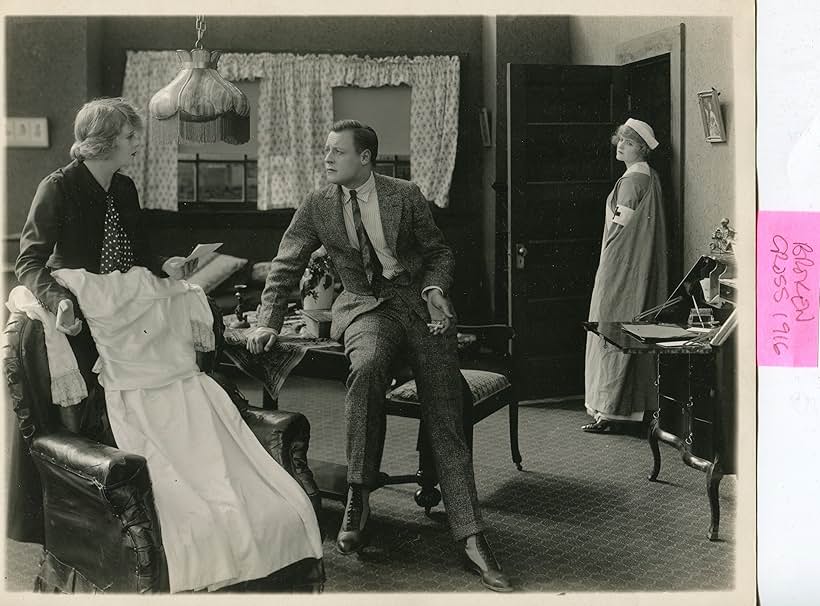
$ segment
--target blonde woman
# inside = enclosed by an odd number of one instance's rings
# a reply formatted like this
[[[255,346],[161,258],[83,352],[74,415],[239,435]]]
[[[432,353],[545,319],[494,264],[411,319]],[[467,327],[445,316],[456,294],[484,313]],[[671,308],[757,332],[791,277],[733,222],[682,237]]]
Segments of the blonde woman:
[[[181,279],[188,277],[197,266],[181,257],[164,258],[153,255],[150,250],[136,188],[132,180],[119,171],[131,162],[139,147],[137,134],[142,129],[142,120],[134,108],[122,98],[99,98],[86,103],[75,116],[74,129],[75,140],[70,151],[72,162],[46,176],[38,185],[21,237],[20,251],[15,269],[18,280],[57,318],[57,329],[67,335],[88,388],[89,399],[65,412],[64,421],[70,429],[107,442],[111,441],[100,421],[104,413],[96,379],[91,370],[98,356],[93,340],[80,315],[74,296],[52,277],[51,272],[60,268],[83,269],[100,275],[117,270],[125,272],[133,266],[144,266],[157,275]]]

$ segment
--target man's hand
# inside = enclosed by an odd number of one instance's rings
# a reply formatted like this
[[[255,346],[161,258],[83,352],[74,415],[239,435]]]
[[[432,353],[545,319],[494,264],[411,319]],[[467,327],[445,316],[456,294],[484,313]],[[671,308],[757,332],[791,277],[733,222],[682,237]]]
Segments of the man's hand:
[[[451,304],[438,289],[431,289],[427,295],[427,307],[431,318],[431,322],[428,327],[431,334],[436,335],[445,333],[451,327],[454,316]]]
[[[270,351],[276,342],[278,336],[278,332],[272,328],[264,327],[257,327],[249,332],[247,337],[246,348],[252,353],[257,354]]]
[[[167,259],[162,266],[162,270],[170,277],[174,279],[181,280],[189,278],[194,272],[198,266],[199,259],[197,258],[187,261],[186,261],[184,257],[176,256]]]
[[[72,299],[62,299],[59,303],[56,318],[56,330],[70,336],[75,336],[80,333],[82,326],[82,322],[75,317]]]

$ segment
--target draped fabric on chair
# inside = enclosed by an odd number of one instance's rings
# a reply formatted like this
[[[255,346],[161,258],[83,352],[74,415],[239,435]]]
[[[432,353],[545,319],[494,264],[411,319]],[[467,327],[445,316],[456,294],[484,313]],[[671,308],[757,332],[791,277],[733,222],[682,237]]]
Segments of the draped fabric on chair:
[[[225,53],[219,63],[220,74],[232,81],[260,79],[260,98],[258,110],[258,206],[260,210],[296,207],[307,193],[324,184],[323,147],[333,120],[333,88],[339,86],[371,87],[409,85],[411,89],[410,143],[413,180],[418,184],[424,196],[440,207],[447,207],[455,159],[458,131],[459,87],[459,58],[446,56],[372,58],[359,56]],[[150,125],[135,163],[135,180],[145,207],[172,210],[177,209],[177,171],[175,146],[162,145],[152,139]],[[170,51],[128,51],[123,96],[145,111],[151,96],[173,78],[179,68],[175,53]]]

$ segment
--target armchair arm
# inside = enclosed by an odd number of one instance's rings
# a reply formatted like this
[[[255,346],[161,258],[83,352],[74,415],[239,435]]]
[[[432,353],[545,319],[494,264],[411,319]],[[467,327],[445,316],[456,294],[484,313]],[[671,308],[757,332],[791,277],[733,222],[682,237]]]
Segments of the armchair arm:
[[[87,482],[89,486],[94,486],[101,490],[112,488],[129,481],[147,480],[146,469],[146,460],[141,456],[127,453],[116,448],[99,443],[77,434],[62,430],[45,435],[37,436],[31,444],[31,455],[54,466],[61,467],[66,473],[70,473]]]
[[[36,436],[31,443],[31,455],[38,469],[42,485],[46,543],[53,564],[49,570],[49,583],[59,587],[81,583],[77,576],[93,587],[108,591],[149,592],[167,589],[167,578],[160,534],[153,503],[153,496],[145,459],[65,431],[58,431],[47,435]],[[71,562],[71,569],[65,569],[62,562]]]
[[[307,461],[307,454],[310,438],[310,425],[306,417],[300,413],[275,410],[267,410],[251,407],[241,410],[243,418],[265,448],[299,483],[305,491],[312,503],[318,518],[321,511],[321,499],[318,488]]]

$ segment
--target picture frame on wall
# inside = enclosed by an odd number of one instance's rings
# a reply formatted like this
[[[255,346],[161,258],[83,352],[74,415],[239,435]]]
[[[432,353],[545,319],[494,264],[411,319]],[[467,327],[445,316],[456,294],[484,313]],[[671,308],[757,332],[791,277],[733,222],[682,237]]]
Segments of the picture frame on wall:
[[[719,101],[719,93],[715,88],[698,93],[699,106],[706,140],[713,143],[722,142],[726,142],[726,133]]]
[[[492,140],[489,122],[488,110],[485,108],[480,108],[480,129],[482,142],[483,146],[487,148],[492,147]]]

